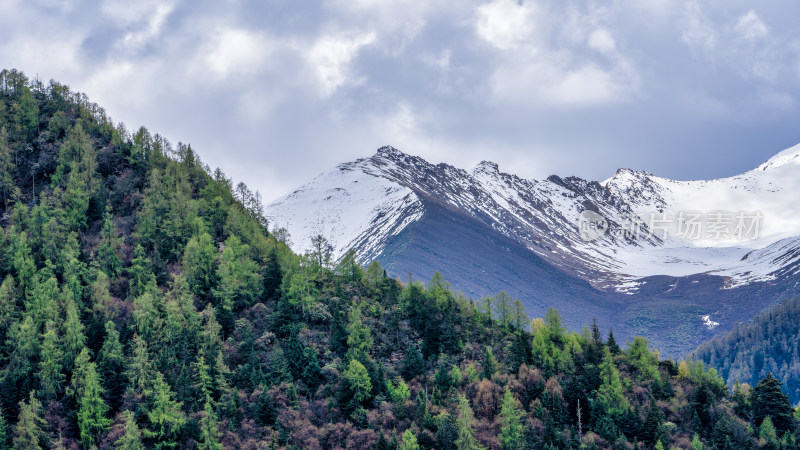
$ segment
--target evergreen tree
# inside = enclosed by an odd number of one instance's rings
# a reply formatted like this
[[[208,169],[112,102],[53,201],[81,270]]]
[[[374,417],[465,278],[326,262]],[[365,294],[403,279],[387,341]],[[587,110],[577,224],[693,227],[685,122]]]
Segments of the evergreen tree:
[[[409,428],[403,433],[401,442],[397,450],[421,450],[419,445],[416,437],[413,432]]]
[[[13,448],[23,450],[38,450],[42,448],[47,448],[48,442],[48,437],[45,431],[46,424],[45,420],[41,417],[41,404],[36,397],[33,391],[30,392],[28,402],[20,402],[20,406],[18,419],[13,440]]]
[[[219,433],[216,414],[213,409],[210,403],[207,401],[204,407],[204,414],[201,419],[201,440],[198,444],[198,448],[202,450],[222,450],[223,446],[219,442]]]
[[[774,426],[770,416],[763,417],[763,419],[759,428],[759,445],[761,448],[778,450],[780,446],[778,439],[776,427]]]
[[[75,375],[82,378],[75,383],[80,385],[76,392],[78,405],[77,418],[78,426],[80,431],[81,441],[86,448],[91,448],[95,443],[99,435],[107,431],[113,421],[107,417],[109,409],[103,398],[104,391],[94,363],[86,362],[81,358],[81,366],[76,366]],[[82,353],[88,356],[88,352],[84,349]]]
[[[125,360],[119,332],[116,329],[114,322],[108,321],[105,325],[106,336],[97,359],[97,370],[106,392],[107,392],[111,405],[115,406],[123,392],[124,386],[124,374]]]
[[[142,442],[142,434],[139,428],[134,415],[131,411],[126,410],[121,414],[125,421],[124,428],[124,433],[115,443],[117,449],[122,450],[144,450],[145,448]]]
[[[770,373],[756,385],[752,392],[753,420],[758,427],[764,419],[769,416],[776,429],[780,431],[785,431],[793,427],[794,423],[793,412],[787,396],[781,389],[782,383],[776,379]]]
[[[611,355],[610,349],[606,348],[604,352],[603,362],[601,363],[600,370],[601,384],[597,391],[594,410],[597,421],[602,417],[614,418],[622,414],[630,409],[630,404],[624,396],[620,375]]]
[[[122,265],[118,253],[122,243],[118,235],[109,206],[107,206],[104,214],[101,232],[101,242],[97,249],[96,258],[100,265],[100,269],[109,277],[114,278],[120,273]]]
[[[66,378],[63,372],[62,373],[64,356],[59,344],[59,337],[56,332],[56,326],[52,321],[48,321],[45,327],[45,332],[42,337],[42,343],[37,376],[40,388],[39,395],[42,400],[46,402],[50,400],[55,399],[62,389],[63,384]]]
[[[217,259],[218,251],[211,236],[205,232],[191,238],[184,249],[182,260],[182,264],[186,278],[189,284],[191,291],[200,298],[208,299],[217,282]]]
[[[497,369],[497,363],[492,351],[491,347],[487,346],[484,349],[483,358],[483,362],[482,377],[487,379],[491,379]]]
[[[405,353],[401,368],[401,373],[406,380],[410,380],[417,376],[425,374],[426,372],[425,362],[422,357],[416,346],[412,345]]]
[[[483,449],[475,438],[472,427],[474,416],[473,412],[466,397],[459,394],[457,407],[458,413],[456,423],[458,437],[455,442],[456,447],[460,450],[479,450]]]
[[[358,403],[363,403],[371,397],[372,383],[365,367],[357,359],[352,359],[349,363],[348,368],[342,373],[342,377],[351,393],[353,400]]]
[[[506,388],[501,406],[500,419],[502,424],[500,436],[498,436],[504,450],[512,450],[521,449],[523,444],[523,434],[524,428],[522,420],[524,416],[524,412],[519,404],[518,400],[513,395],[508,388]]]
[[[612,355],[616,355],[620,353],[621,350],[616,341],[613,334],[613,330],[609,330],[609,334],[606,345]]]
[[[164,381],[164,377],[160,372],[156,372],[155,379],[153,385],[153,395],[152,406],[148,414],[148,418],[153,427],[153,431],[157,439],[160,446],[171,447],[175,444],[181,430],[185,423],[185,417],[181,410],[182,404],[173,399],[174,395],[168,384]]]

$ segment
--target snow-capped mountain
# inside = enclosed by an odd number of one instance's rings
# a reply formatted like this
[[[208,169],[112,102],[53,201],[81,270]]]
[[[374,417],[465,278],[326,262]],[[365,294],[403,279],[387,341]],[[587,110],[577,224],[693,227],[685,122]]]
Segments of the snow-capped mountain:
[[[468,172],[445,164],[433,165],[388,146],[380,149],[374,156],[341,165],[268,206],[267,214],[272,223],[287,227],[298,252],[310,248],[310,237],[321,234],[331,242],[336,258],[353,247],[363,263],[376,259],[396,235],[423,216],[426,202],[434,202],[468,215],[523,245],[552,264],[570,272],[603,289],[653,275],[685,276],[700,273],[728,276],[730,286],[772,278],[782,269],[800,261],[800,200],[800,145],[780,153],[754,170],[735,177],[706,181],[678,181],[657,177],[646,172],[623,169],[602,183],[552,176],[544,180],[527,180],[500,171],[496,164],[484,161]],[[588,243],[579,234],[579,216],[584,210],[596,211],[609,222],[609,232]],[[675,234],[682,212],[686,223],[689,214],[700,214],[696,236]],[[702,230],[714,219],[726,219],[727,229],[717,237]],[[631,218],[642,220],[638,234],[618,236]],[[753,227],[748,235],[734,233],[738,215],[744,227]]]
[[[668,296],[680,292],[693,299],[696,292],[705,292],[702,313],[723,324],[715,329],[727,329],[724,318],[742,320],[741,316],[713,306],[711,296],[735,296],[759,290],[768,282],[774,295],[783,295],[800,270],[800,145],[783,151],[755,169],[731,178],[702,181],[677,181],[623,168],[603,182],[553,175],[544,180],[528,180],[500,171],[497,164],[485,161],[468,171],[445,164],[434,164],[386,146],[372,156],[340,165],[267,206],[267,217],[273,225],[288,228],[294,251],[303,252],[311,248],[311,238],[319,234],[330,240],[336,259],[352,248],[363,263],[377,259],[395,276],[429,277],[433,270],[442,270],[453,285],[471,295],[485,295],[505,289],[522,297],[533,314],[557,300],[586,302],[586,311],[575,314],[574,321],[585,320],[587,314],[615,316],[613,309],[605,312],[596,309],[617,302],[627,304],[641,297]],[[590,240],[579,227],[589,216],[601,222]],[[702,289],[715,284],[713,295]]]

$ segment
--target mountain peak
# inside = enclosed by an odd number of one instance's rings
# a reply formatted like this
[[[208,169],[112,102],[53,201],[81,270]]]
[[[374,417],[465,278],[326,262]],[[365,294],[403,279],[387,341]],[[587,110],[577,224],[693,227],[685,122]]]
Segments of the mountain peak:
[[[472,174],[486,173],[493,174],[499,173],[499,168],[498,164],[490,161],[483,160],[475,166],[472,170]]]
[[[376,151],[376,156],[380,156],[385,157],[391,159],[401,158],[407,156],[406,154],[399,150],[389,145],[381,147]]]
[[[790,164],[800,165],[800,143],[779,153],[774,156],[759,166],[756,170],[765,170],[779,167]]]

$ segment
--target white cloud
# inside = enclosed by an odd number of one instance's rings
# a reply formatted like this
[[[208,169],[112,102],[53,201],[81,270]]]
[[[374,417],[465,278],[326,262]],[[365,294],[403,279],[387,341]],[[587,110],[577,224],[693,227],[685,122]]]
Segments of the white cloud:
[[[349,64],[356,56],[361,48],[374,42],[376,38],[376,33],[351,34],[326,35],[317,40],[308,53],[307,57],[317,76],[323,95],[330,96],[340,87],[344,85],[357,83],[358,79],[353,77],[350,71]]]
[[[118,48],[136,51],[140,49],[161,35],[165,24],[169,16],[173,11],[175,7],[174,1],[165,1],[151,0],[139,2],[134,2],[115,0],[107,0],[100,5],[102,13],[116,25],[130,29],[117,43]]]
[[[739,17],[735,26],[733,29],[746,39],[752,41],[768,36],[768,28],[761,20],[754,10],[750,10],[745,14]]]
[[[616,50],[616,42],[608,30],[602,29],[596,29],[588,36],[588,43],[589,47],[606,54],[614,53]]]
[[[715,48],[717,40],[717,33],[714,26],[706,16],[697,2],[688,2],[684,5],[683,28],[681,37],[683,42],[691,48],[695,50],[710,51]]]
[[[487,42],[496,47],[503,50],[511,50],[529,44],[534,32],[534,8],[532,2],[519,2],[512,0],[496,0],[482,5],[477,10],[476,33]]]
[[[272,43],[263,34],[235,28],[226,28],[216,32],[212,38],[209,47],[202,52],[207,52],[204,59],[206,66],[217,76],[223,78],[233,74],[244,74],[256,72],[263,67],[272,49]]]

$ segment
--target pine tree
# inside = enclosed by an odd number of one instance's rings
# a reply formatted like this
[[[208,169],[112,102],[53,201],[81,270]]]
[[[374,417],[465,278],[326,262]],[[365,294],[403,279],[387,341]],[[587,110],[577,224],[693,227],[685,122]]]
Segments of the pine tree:
[[[761,448],[778,450],[780,446],[777,435],[777,431],[770,417],[764,417],[759,428],[759,445]]]
[[[74,295],[68,288],[64,288],[63,296],[66,313],[66,318],[63,325],[63,340],[64,368],[68,371],[72,371],[73,362],[79,353],[85,348],[86,338],[84,332],[84,327],[80,319],[78,308],[74,299]]]
[[[66,378],[62,371],[64,355],[59,345],[59,337],[56,332],[56,326],[52,321],[48,321],[45,327],[45,332],[42,336],[42,343],[37,376],[40,387],[39,395],[42,400],[46,402],[50,400],[55,399],[60,392]]]
[[[421,450],[419,445],[416,437],[413,432],[409,428],[403,433],[401,442],[397,450]]]
[[[769,416],[775,428],[781,432],[789,429],[794,426],[793,410],[786,394],[781,391],[782,383],[778,380],[768,373],[767,377],[761,380],[752,391],[753,419],[756,425],[760,426],[762,420]]]
[[[416,346],[412,345],[405,353],[401,368],[401,373],[406,380],[410,380],[417,376],[425,374],[426,372],[425,362],[422,357]]]
[[[97,249],[96,258],[100,265],[100,269],[111,278],[115,278],[120,272],[122,264],[118,254],[121,245],[121,241],[118,235],[109,206],[107,206],[104,215],[102,228],[100,233],[101,241]]]
[[[99,435],[107,431],[112,422],[107,416],[109,409],[103,398],[104,391],[95,367],[95,363],[87,363],[81,362],[81,366],[76,366],[76,375],[82,378],[78,381],[80,385],[77,391],[77,400],[78,405],[77,420],[80,432],[81,441],[86,448],[92,448]],[[85,348],[83,354],[89,355]]]
[[[123,382],[125,361],[122,345],[120,341],[120,335],[112,321],[108,321],[105,325],[106,336],[97,359],[97,365],[98,373],[108,395],[111,405],[114,406],[119,399],[123,392],[124,386]]]
[[[201,440],[198,444],[198,448],[202,450],[222,450],[223,446],[219,442],[219,437],[218,420],[210,402],[206,401],[204,408],[204,414],[201,419]]]
[[[620,353],[621,350],[616,341],[613,334],[613,330],[609,330],[609,336],[606,343],[607,347],[611,353],[612,355],[616,355]]]
[[[604,356],[600,368],[601,385],[598,389],[596,399],[597,406],[595,410],[598,416],[612,417],[616,417],[630,409],[630,405],[624,395],[619,372],[615,365],[609,348],[604,349]]]
[[[482,377],[487,379],[491,379],[497,369],[497,363],[492,351],[491,347],[486,346],[484,350],[483,357],[483,362]]]
[[[342,377],[351,393],[354,401],[358,403],[363,403],[370,398],[371,394],[372,386],[369,375],[365,367],[357,359],[352,359],[349,363],[348,368],[342,373]]]
[[[34,391],[30,391],[28,402],[20,402],[20,407],[18,419],[13,440],[13,445],[15,449],[24,450],[38,450],[42,448],[46,448],[48,444],[48,438],[45,430],[46,424],[45,420],[41,417],[41,404],[36,397]]]
[[[181,410],[182,404],[173,399],[174,395],[168,384],[164,380],[164,376],[157,371],[153,385],[153,395],[152,406],[148,414],[148,418],[153,427],[153,430],[158,441],[165,446],[170,446],[175,443],[180,431],[185,423],[185,417]]]
[[[126,370],[125,374],[128,381],[128,390],[132,393],[136,393],[147,394],[152,383],[153,379],[153,369],[149,353],[146,342],[138,334],[134,334],[132,341],[132,348],[131,353],[126,363]]]
[[[501,432],[498,437],[504,450],[512,450],[521,449],[523,445],[523,434],[524,428],[522,420],[524,416],[524,412],[519,404],[519,402],[514,396],[508,388],[506,388],[501,406],[500,419],[502,424],[501,428]]]
[[[467,398],[463,395],[459,395],[457,408],[458,412],[456,423],[458,437],[455,442],[456,447],[460,450],[483,450],[474,436],[472,425],[474,418],[474,414],[470,406]]]
[[[139,428],[134,415],[131,411],[126,410],[121,414],[125,421],[124,429],[124,433],[115,443],[117,449],[122,450],[144,450],[145,448],[142,442],[142,434]]]
[[[186,277],[192,292],[199,297],[204,299],[208,299],[212,290],[216,286],[217,280],[217,270],[216,266],[218,251],[211,236],[207,233],[202,233],[191,238],[184,249],[182,263]]]

